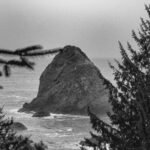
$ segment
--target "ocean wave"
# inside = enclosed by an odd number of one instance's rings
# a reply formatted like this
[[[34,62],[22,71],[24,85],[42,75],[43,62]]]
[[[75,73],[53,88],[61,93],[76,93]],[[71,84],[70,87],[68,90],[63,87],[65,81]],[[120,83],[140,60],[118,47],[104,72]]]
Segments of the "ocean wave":
[[[45,133],[44,135],[50,138],[53,137],[58,137],[59,138],[64,137],[71,136],[71,135],[59,133],[57,132],[53,133]]]
[[[73,130],[73,128],[68,128],[67,130],[68,132],[72,132]]]
[[[54,133],[45,133],[44,135],[48,137],[58,137],[59,135],[60,134],[56,132]]]
[[[27,97],[17,95],[13,95],[9,97],[13,97],[19,100],[22,99],[27,100],[29,98]]]
[[[16,108],[12,109],[6,110],[6,114],[7,112],[9,116],[10,115],[14,116],[15,114],[15,118],[31,118],[34,112],[29,113],[19,112],[18,113],[18,108]]]
[[[50,114],[50,116],[42,117],[42,118],[47,120],[48,119],[55,119],[57,117]]]
[[[50,113],[50,116],[53,116],[53,118],[71,118],[84,119],[85,118],[86,119],[90,117],[88,116],[77,115],[65,114],[60,114]]]
[[[47,120],[52,119],[61,119],[58,121],[65,121],[66,119],[70,119],[74,120],[79,119],[87,119],[90,117],[88,116],[75,115],[67,114],[58,114],[50,113],[50,116],[42,117],[36,117],[36,119],[43,119]],[[16,117],[18,118],[22,117],[25,118],[23,117],[28,118],[30,117],[31,119],[32,115],[36,112],[32,111],[29,113],[22,112],[18,112],[18,108],[14,108],[12,109],[7,109],[6,112],[7,113],[10,115],[14,116],[14,114],[16,119]]]
[[[67,128],[65,129],[64,127],[63,129],[59,129],[55,131],[58,132],[62,132],[60,133],[64,132],[62,133],[67,132],[65,133],[69,132],[72,132],[73,130],[73,128]]]
[[[24,99],[25,100],[29,99],[27,98],[29,97],[26,97],[18,95],[0,95],[0,97],[10,98],[14,98],[18,100]]]

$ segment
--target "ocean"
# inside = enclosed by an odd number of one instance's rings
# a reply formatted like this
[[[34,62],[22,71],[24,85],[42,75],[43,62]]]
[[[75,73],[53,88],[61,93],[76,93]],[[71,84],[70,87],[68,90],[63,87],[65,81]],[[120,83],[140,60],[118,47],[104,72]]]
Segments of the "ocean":
[[[25,102],[30,102],[36,95],[38,91],[39,83],[39,77],[42,72],[51,61],[52,57],[46,56],[44,59],[40,58],[37,59],[35,69],[34,71],[30,70],[14,68],[13,67],[11,76],[8,78],[0,77],[0,84],[5,88],[0,91],[0,105],[4,107],[3,111],[9,118],[13,117],[14,121],[20,122],[24,124],[28,129],[17,134],[22,134],[29,137],[36,142],[43,140],[42,141],[47,145],[49,150],[79,150],[80,148],[79,142],[85,138],[83,137],[90,137],[89,131],[92,130],[91,127],[90,120],[88,116],[79,116],[59,114],[52,114],[48,117],[38,118],[32,117],[32,114],[21,113],[17,111],[19,110]],[[108,79],[113,82],[113,78],[112,71],[108,65],[108,61],[112,62],[112,59],[91,59],[100,70],[104,77]],[[107,116],[101,116],[102,119],[107,121]]]

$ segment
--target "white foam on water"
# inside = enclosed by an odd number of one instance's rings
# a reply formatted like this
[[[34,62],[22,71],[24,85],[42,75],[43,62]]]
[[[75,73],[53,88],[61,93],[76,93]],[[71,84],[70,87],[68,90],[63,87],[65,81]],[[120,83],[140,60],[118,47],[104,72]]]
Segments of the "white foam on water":
[[[72,132],[73,130],[73,128],[68,128],[67,130],[68,132]]]
[[[65,137],[70,136],[72,135],[64,134],[59,134],[58,137]]]
[[[17,95],[11,95],[8,97],[13,97],[17,99],[18,100],[23,99],[27,100],[28,98],[23,96]]]
[[[13,113],[18,113],[18,109],[16,108],[7,110],[8,112]]]
[[[66,114],[60,114],[50,113],[50,116],[53,116],[55,118],[63,118],[67,117],[74,118],[79,118],[84,119],[85,118],[89,118],[89,116],[76,115]]]
[[[34,112],[29,113],[19,112],[18,113],[18,108],[16,108],[12,109],[6,110],[6,114],[7,112],[10,117],[10,115],[16,118],[31,118]]]
[[[87,119],[90,117],[88,116],[75,115],[67,114],[60,114],[50,113],[50,116],[43,117],[41,118],[43,119],[61,119],[65,120],[67,118],[72,118],[73,120],[80,119]],[[14,113],[15,117],[19,118],[20,117],[26,117],[27,118],[32,117],[32,115],[36,112],[32,111],[29,113],[22,112],[18,112],[18,108],[12,108],[14,109],[9,109],[3,111],[7,113],[7,112],[13,116]],[[42,117],[36,117],[36,118],[40,118]]]
[[[84,118],[90,118],[87,116],[74,115],[66,114],[60,114],[50,113],[50,116],[43,117],[41,118],[48,119],[60,119],[58,118],[66,120],[64,119],[66,118],[77,118],[75,119]]]
[[[16,98],[18,100],[24,99],[27,100],[29,98],[27,97],[26,97],[18,95],[0,95],[1,97],[10,98]]]
[[[44,135],[48,137],[59,137],[60,134],[56,132],[54,133],[45,133]]]
[[[34,127],[36,126],[30,126],[32,125],[28,126],[28,131],[32,132],[36,132],[39,131],[43,133],[47,131],[47,130],[39,126]]]
[[[42,117],[44,119],[54,119],[56,117],[50,114],[50,116]]]

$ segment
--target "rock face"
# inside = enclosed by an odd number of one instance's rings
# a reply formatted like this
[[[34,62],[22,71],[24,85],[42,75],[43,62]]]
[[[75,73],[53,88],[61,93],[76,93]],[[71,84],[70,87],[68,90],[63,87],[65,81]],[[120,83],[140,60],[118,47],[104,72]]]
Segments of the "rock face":
[[[33,117],[41,117],[50,116],[50,113],[47,111],[39,111],[35,113],[34,112]]]
[[[27,127],[21,123],[19,122],[14,122],[11,126],[12,129],[16,131],[22,131],[27,130]]]
[[[36,98],[33,99],[31,103],[25,103],[20,110],[26,112],[33,111],[37,112],[58,113],[87,115],[87,107],[89,106],[95,113],[100,114],[104,113],[109,110],[108,101],[107,103],[108,97],[108,92],[105,88],[103,84],[102,78],[103,78],[100,72],[97,68],[89,59],[79,48],[72,46],[66,46],[55,56],[53,60],[46,68],[40,77],[40,81],[39,90]]]

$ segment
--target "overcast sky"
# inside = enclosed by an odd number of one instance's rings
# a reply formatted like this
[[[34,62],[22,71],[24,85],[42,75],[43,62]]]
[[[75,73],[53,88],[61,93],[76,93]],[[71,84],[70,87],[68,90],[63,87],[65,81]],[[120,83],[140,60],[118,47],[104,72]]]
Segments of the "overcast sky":
[[[131,30],[134,29],[137,31],[140,21],[140,17],[146,17],[146,13],[144,9],[144,4],[148,4],[148,0],[0,0],[0,48],[8,48],[13,49],[35,44],[40,44],[47,48],[62,47],[66,45],[74,45],[79,46],[90,58],[97,57],[119,57],[119,50],[117,42],[119,40],[125,43],[127,41],[131,41]]]

